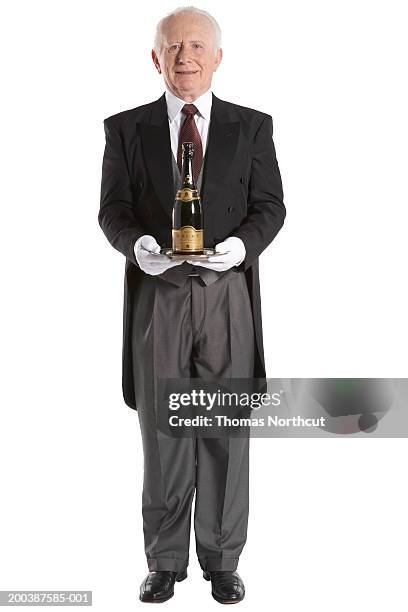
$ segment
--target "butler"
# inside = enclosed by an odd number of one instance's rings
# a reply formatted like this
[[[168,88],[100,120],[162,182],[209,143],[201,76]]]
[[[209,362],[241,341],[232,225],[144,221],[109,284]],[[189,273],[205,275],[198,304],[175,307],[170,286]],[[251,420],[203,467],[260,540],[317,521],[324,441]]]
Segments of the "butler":
[[[126,256],[123,355],[123,390],[126,403],[137,411],[143,440],[144,476],[142,508],[145,548],[149,572],[141,586],[140,600],[161,602],[174,594],[174,583],[187,577],[192,499],[195,493],[194,529],[198,559],[206,580],[211,580],[213,597],[221,603],[235,603],[244,598],[244,585],[236,569],[247,536],[249,438],[168,438],[157,429],[154,409],[157,378],[261,378],[266,376],[263,349],[258,258],[282,227],[285,216],[281,179],[272,136],[271,115],[222,100],[211,92],[212,78],[222,59],[220,27],[210,14],[191,7],[178,9],[159,22],[152,56],[155,68],[163,76],[166,92],[157,100],[104,119],[106,144],[103,161],[99,223],[110,244]],[[172,210],[181,170],[181,143],[193,141],[198,163],[194,167],[195,179],[203,201],[205,247],[213,247],[222,254],[201,262],[173,261],[158,252],[162,246],[171,246]]]

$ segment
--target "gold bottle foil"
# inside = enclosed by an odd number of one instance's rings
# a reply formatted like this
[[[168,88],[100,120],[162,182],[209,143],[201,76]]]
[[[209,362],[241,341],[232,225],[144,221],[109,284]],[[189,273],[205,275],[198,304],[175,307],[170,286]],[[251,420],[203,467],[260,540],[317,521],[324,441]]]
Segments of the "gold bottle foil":
[[[188,202],[198,198],[198,190],[194,190],[187,188],[182,188],[177,191],[177,193],[176,198],[180,200]]]

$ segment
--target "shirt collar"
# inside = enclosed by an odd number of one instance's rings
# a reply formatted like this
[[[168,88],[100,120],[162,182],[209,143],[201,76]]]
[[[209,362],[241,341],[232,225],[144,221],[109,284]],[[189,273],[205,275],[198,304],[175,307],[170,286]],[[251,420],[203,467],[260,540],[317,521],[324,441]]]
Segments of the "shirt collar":
[[[171,124],[181,111],[186,102],[173,94],[167,87],[165,93],[168,115]],[[196,106],[200,114],[205,120],[209,120],[211,111],[212,101],[212,93],[210,88],[205,93],[191,103]]]

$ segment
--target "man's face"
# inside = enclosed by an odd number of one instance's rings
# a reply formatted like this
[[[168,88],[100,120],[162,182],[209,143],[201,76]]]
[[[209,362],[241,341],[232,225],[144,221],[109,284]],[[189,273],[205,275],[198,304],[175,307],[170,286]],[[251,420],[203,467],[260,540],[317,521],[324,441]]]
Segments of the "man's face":
[[[163,39],[161,52],[159,56],[152,49],[152,57],[158,71],[162,73],[168,89],[178,97],[188,102],[192,102],[210,88],[213,74],[220,63],[222,56],[221,48],[214,52],[214,37],[211,25],[204,16],[188,13],[182,13],[169,18],[165,23],[162,30]]]

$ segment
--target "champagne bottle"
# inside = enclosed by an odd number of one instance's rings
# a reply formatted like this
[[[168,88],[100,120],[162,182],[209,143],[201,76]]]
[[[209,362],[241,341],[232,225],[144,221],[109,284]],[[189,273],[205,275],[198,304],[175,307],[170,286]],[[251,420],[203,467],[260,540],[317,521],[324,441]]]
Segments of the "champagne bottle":
[[[203,240],[203,216],[202,205],[199,194],[193,176],[193,166],[194,144],[190,142],[186,142],[182,144],[182,180],[181,185],[177,192],[173,209],[172,222],[172,248],[174,253],[181,254],[200,254],[204,253]]]

